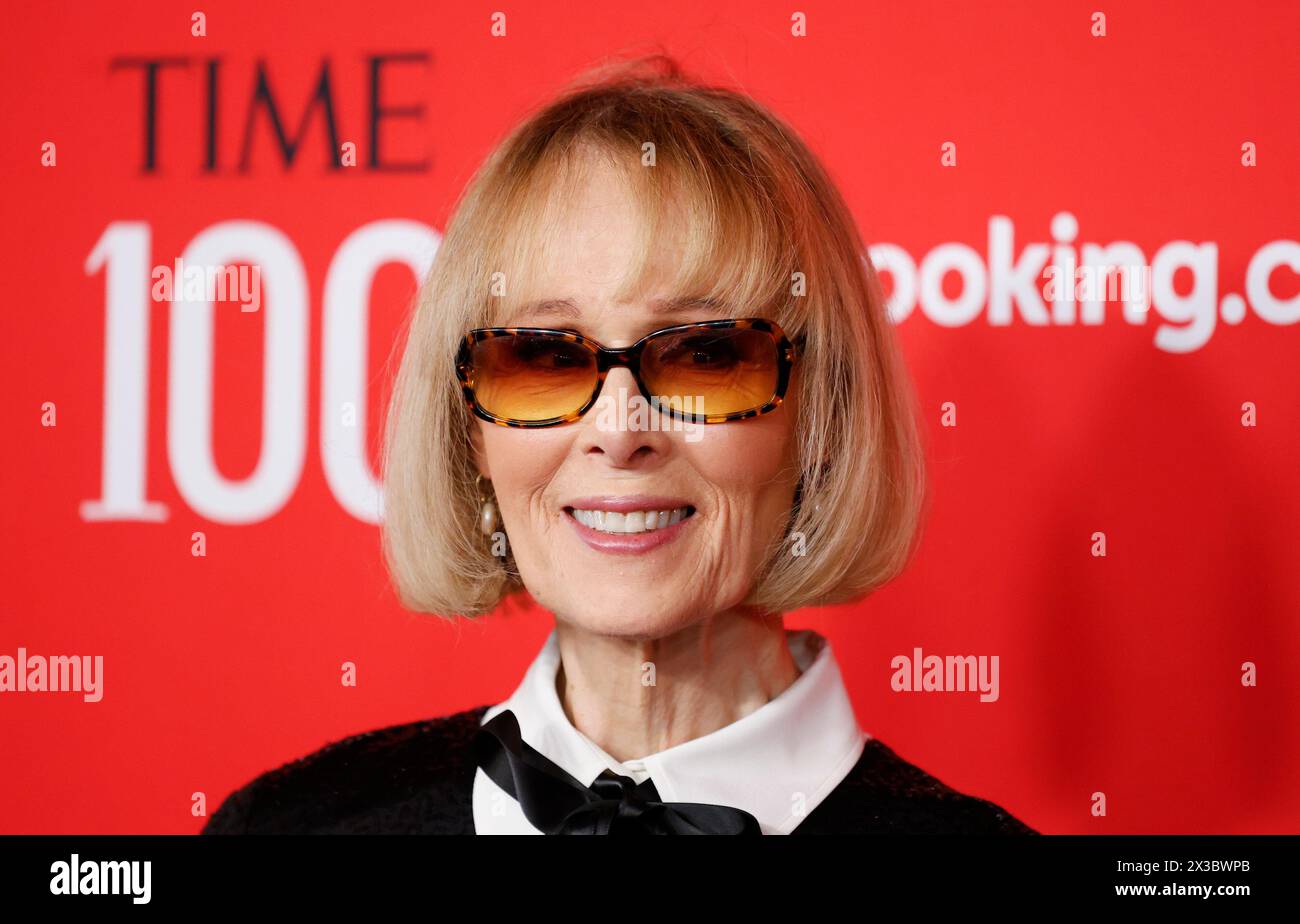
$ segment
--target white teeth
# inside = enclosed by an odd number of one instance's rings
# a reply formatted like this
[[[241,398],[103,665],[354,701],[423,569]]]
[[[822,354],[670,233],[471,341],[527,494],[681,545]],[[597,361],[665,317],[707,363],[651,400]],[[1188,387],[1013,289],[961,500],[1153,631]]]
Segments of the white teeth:
[[[677,523],[686,517],[688,508],[683,507],[670,510],[649,510],[624,513],[614,511],[588,510],[574,508],[571,512],[573,517],[585,526],[602,532],[622,534],[635,534],[664,528]]]

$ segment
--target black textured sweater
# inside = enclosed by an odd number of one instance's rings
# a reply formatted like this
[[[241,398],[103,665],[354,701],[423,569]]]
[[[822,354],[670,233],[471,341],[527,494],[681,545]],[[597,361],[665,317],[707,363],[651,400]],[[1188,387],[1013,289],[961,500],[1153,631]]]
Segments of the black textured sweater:
[[[384,728],[342,739],[298,760],[263,774],[230,795],[206,824],[202,833],[321,833],[473,834],[472,792],[476,769],[470,747],[487,706],[449,716]],[[793,834],[949,833],[954,834],[1037,834],[996,804],[955,791],[902,758],[872,737],[858,762],[837,788],[794,829]]]

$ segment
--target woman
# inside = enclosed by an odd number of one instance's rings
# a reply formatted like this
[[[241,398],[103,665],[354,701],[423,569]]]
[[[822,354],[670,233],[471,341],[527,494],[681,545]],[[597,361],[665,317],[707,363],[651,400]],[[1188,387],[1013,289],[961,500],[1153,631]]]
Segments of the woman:
[[[492,707],[354,736],[259,778],[226,799],[205,832],[683,833],[1033,832],[996,805],[953,791],[860,730],[829,643],[814,632],[785,630],[782,614],[801,606],[858,600],[895,575],[907,560],[917,532],[923,477],[911,392],[876,281],[847,208],[821,166],[790,129],[744,95],[686,82],[669,61],[588,80],[528,120],[490,155],[456,210],[414,314],[387,422],[384,457],[386,558],[403,604],[416,611],[476,617],[523,590],[555,617],[555,629],[511,698]]]

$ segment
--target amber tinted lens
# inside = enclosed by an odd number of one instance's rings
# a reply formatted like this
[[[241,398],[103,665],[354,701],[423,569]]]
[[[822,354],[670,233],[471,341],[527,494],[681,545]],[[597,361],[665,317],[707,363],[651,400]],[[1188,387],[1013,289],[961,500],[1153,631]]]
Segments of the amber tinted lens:
[[[473,385],[476,400],[485,411],[498,418],[534,422],[563,417],[580,409],[594,393],[598,379],[595,357],[589,350],[573,342],[541,335],[515,334],[480,340],[472,349]]]
[[[641,372],[647,387],[661,404],[691,415],[731,415],[759,408],[773,401],[779,380],[778,346],[772,337],[764,331],[739,328],[698,329],[661,335],[647,343],[641,361]]]

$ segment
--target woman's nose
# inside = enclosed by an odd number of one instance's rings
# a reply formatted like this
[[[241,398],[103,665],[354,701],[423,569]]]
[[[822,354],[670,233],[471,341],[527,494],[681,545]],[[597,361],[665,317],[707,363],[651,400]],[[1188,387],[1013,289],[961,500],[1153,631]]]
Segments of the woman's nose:
[[[608,371],[595,407],[616,411],[625,411],[624,417],[629,419],[631,413],[642,400],[638,386],[630,370],[624,367],[614,367]]]
[[[630,370],[617,366],[609,371],[596,402],[584,417],[583,450],[588,453],[605,455],[614,464],[625,466],[647,457],[661,455],[668,446],[668,438],[661,420],[662,412],[648,403],[640,392]]]

